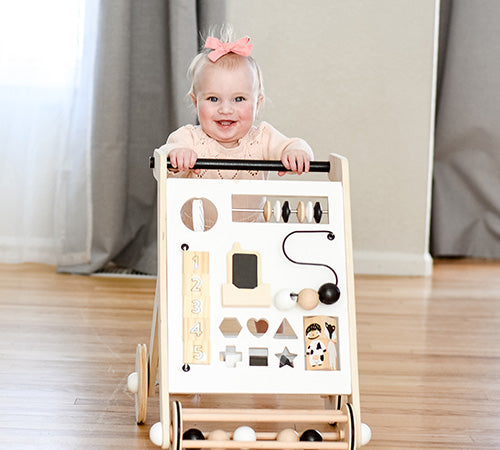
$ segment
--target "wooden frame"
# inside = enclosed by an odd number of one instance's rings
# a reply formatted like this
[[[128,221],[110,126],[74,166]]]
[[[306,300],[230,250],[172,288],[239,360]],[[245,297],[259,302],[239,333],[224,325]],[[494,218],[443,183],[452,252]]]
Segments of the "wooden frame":
[[[351,392],[347,395],[324,395],[326,412],[322,413],[315,410],[274,410],[270,411],[258,410],[225,410],[183,409],[178,401],[171,404],[169,391],[168,328],[167,267],[167,214],[169,199],[167,194],[168,160],[166,152],[156,150],[154,156],[154,175],[158,184],[158,274],[149,351],[148,395],[153,397],[157,378],[160,388],[160,424],[155,424],[155,430],[161,429],[161,436],[154,442],[164,448],[180,448],[182,439],[182,421],[190,418],[199,421],[234,421],[235,416],[253,422],[265,420],[272,422],[283,420],[308,421],[312,419],[337,423],[336,430],[328,434],[328,440],[322,443],[297,443],[273,442],[277,433],[260,433],[256,442],[238,443],[234,441],[222,442],[182,441],[183,448],[206,448],[214,446],[220,448],[305,448],[354,449],[366,443],[361,425],[356,334],[356,321],[350,203],[349,172],[347,159],[337,154],[330,154],[328,177],[330,181],[336,181],[342,184],[346,275],[346,294],[348,305],[350,378]],[[260,281],[260,260],[259,262],[259,283]],[[155,437],[151,435],[153,442]]]

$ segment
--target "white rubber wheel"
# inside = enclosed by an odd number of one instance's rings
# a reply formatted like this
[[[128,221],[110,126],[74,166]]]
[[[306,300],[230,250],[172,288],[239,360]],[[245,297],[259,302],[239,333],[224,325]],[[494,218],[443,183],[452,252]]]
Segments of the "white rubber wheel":
[[[361,426],[361,445],[363,446],[369,443],[371,439],[372,435],[372,433],[371,429],[366,423],[362,423]]]
[[[162,446],[163,440],[163,435],[162,426],[161,422],[157,422],[150,428],[149,435],[150,439],[152,443],[158,446]]]

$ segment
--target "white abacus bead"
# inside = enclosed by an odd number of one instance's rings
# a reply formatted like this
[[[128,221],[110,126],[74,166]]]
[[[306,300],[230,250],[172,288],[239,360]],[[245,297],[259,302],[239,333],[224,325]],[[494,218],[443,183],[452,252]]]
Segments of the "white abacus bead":
[[[313,221],[314,217],[314,210],[313,205],[311,201],[308,201],[306,205],[305,215],[306,217],[307,222],[311,223]]]
[[[130,392],[134,394],[138,392],[139,384],[139,375],[137,372],[133,372],[128,375],[127,382],[127,387]]]
[[[233,436],[233,440],[236,441],[242,441],[247,442],[256,441],[257,437],[256,433],[251,427],[247,426],[241,426],[234,430]]]
[[[277,292],[274,297],[274,304],[276,308],[282,311],[286,311],[292,309],[296,304],[296,300],[294,297],[292,290],[284,288]]]
[[[372,436],[372,432],[370,427],[365,423],[361,423],[361,446],[365,445],[370,442]]]
[[[202,199],[193,199],[192,204],[192,212],[193,230],[197,232],[203,232],[205,229],[205,221],[203,201]]]
[[[161,422],[157,422],[150,428],[149,435],[150,439],[152,443],[158,446],[161,446],[163,442],[163,433],[162,426]]]
[[[281,220],[282,211],[281,202],[278,200],[277,200],[274,205],[273,211],[273,215],[276,222],[280,222]]]

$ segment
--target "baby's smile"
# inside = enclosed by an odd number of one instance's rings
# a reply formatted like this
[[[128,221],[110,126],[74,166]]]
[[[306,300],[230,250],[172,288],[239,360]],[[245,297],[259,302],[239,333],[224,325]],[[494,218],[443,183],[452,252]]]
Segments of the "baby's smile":
[[[220,126],[224,127],[228,127],[236,123],[236,121],[230,120],[217,120],[216,123]]]

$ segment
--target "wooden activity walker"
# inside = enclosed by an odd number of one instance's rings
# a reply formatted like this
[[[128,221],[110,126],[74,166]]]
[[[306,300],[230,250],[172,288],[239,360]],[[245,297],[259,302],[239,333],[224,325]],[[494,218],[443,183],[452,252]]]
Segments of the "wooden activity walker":
[[[135,395],[137,424],[145,423],[148,397],[152,397],[159,385],[160,420],[150,428],[150,439],[163,449],[356,449],[367,443],[372,435],[369,426],[361,423],[358,378],[355,309],[348,169],[346,158],[331,153],[328,161],[311,162],[311,172],[327,172],[329,181],[304,181],[306,175],[279,180],[189,179],[173,177],[167,154],[157,150],[150,161],[158,187],[158,271],[150,345],[137,344],[135,371],[128,376],[128,387]],[[263,394],[287,397],[288,405],[297,395],[320,396],[324,399],[324,409],[215,408],[185,407],[171,396],[214,394],[233,397]],[[205,170],[285,171],[280,161],[217,160],[199,159],[195,167]]]

